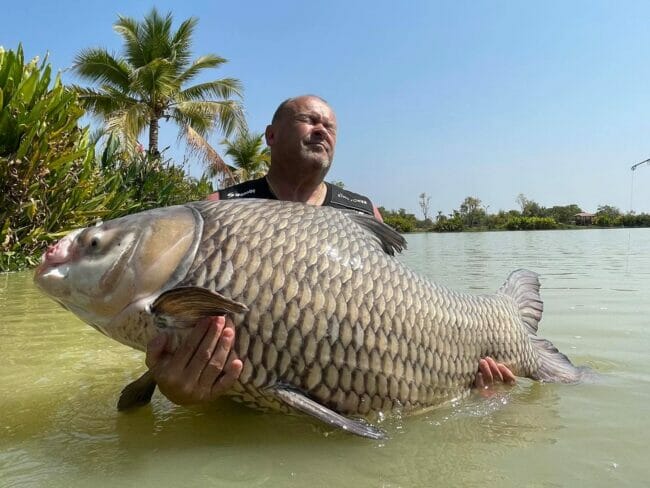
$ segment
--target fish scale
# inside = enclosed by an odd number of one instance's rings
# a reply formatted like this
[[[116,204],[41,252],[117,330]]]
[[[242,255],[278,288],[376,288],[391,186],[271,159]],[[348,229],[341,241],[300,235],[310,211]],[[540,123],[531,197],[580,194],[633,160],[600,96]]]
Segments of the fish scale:
[[[224,202],[218,205],[200,203],[191,205],[200,212],[205,223],[201,247],[215,250],[209,255],[201,255],[181,285],[206,287],[247,305],[250,311],[234,318],[238,337],[234,348],[245,365],[233,396],[260,407],[278,407],[262,390],[278,382],[292,385],[323,404],[345,414],[367,414],[397,407],[410,411],[466,394],[471,387],[480,357],[489,353],[506,362],[520,374],[527,374],[534,369],[537,359],[531,347],[520,350],[507,336],[518,316],[509,312],[503,299],[492,297],[475,297],[432,286],[386,253],[344,214],[334,210],[298,205],[230,205]],[[512,344],[511,350],[489,349],[489,336],[500,337]],[[286,347],[293,358],[291,362],[278,363],[279,351]],[[486,329],[491,321],[478,318],[502,315],[490,334]],[[486,341],[484,348],[468,347],[480,339]],[[525,340],[525,330],[516,322],[521,338]],[[273,323],[260,322],[260,317],[271,317]],[[319,237],[337,235],[334,242]],[[266,239],[272,242],[266,246],[256,245]],[[255,257],[255,266],[249,268],[251,255]],[[210,268],[217,273],[204,273],[203,268]],[[319,344],[324,352],[319,356],[317,351]],[[430,375],[432,367],[438,370],[436,375]],[[219,276],[229,276],[226,283]]]

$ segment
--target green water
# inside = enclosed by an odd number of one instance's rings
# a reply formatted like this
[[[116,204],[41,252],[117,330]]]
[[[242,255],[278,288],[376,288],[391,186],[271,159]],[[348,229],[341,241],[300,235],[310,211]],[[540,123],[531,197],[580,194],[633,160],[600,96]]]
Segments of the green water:
[[[391,437],[384,441],[369,441],[331,430],[304,418],[254,412],[226,401],[212,408],[184,408],[174,406],[156,392],[151,406],[129,414],[119,414],[114,407],[121,388],[144,371],[142,354],[107,339],[47,299],[32,286],[30,272],[0,276],[0,487],[218,486],[235,487],[273,486],[288,487],[352,486],[357,487],[482,486],[576,487],[649,486],[650,468],[648,463],[650,380],[650,229],[426,235],[408,235],[409,248],[401,258],[424,275],[454,288],[480,293],[494,291],[514,268],[525,267],[540,272],[545,310],[539,332],[579,364],[587,364],[602,374],[598,382],[575,386],[538,384],[524,379],[488,399],[474,397],[415,418],[386,420],[382,425]]]

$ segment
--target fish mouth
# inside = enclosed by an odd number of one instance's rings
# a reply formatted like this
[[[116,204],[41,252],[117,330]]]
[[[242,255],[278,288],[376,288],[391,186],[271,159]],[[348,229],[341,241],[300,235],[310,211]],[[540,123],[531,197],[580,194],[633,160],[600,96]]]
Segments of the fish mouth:
[[[50,245],[42,256],[41,263],[37,269],[37,273],[48,268],[55,267],[59,265],[68,263],[74,256],[74,240],[81,230],[78,230],[71,233],[62,239],[51,245]]]
[[[41,262],[35,270],[34,279],[38,285],[38,280],[49,277],[61,279],[66,277],[68,270],[68,266],[74,257],[75,253],[74,241],[76,237],[81,231],[81,229],[72,232],[64,238],[49,246],[41,258]]]
[[[40,287],[42,281],[50,278],[59,279],[65,279],[67,272],[67,266],[63,263],[58,263],[52,262],[46,258],[45,252],[41,258],[41,263],[34,269],[34,282]]]
[[[53,262],[45,257],[44,253],[41,259],[41,263],[36,267],[35,272],[35,277],[37,278],[55,274],[62,275],[59,277],[63,277],[63,273],[61,273],[60,267],[66,263],[62,261],[60,262]]]

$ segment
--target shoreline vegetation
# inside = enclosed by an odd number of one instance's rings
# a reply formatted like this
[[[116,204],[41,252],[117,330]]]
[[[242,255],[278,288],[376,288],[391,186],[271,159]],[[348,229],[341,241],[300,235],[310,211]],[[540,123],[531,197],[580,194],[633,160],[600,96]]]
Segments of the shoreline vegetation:
[[[116,57],[99,48],[81,50],[72,69],[91,86],[64,85],[59,74],[54,76],[47,58],[26,61],[20,44],[15,50],[0,49],[0,272],[21,270],[37,265],[46,246],[76,228],[157,207],[173,205],[206,198],[216,188],[265,175],[270,157],[261,134],[249,132],[245,119],[239,79],[224,78],[187,86],[199,72],[220,67],[226,60],[210,53],[192,61],[189,54],[196,18],[187,19],[173,32],[171,15],[162,16],[154,9],[142,21],[120,17],[113,27],[124,39],[122,57]],[[405,211],[379,208],[386,222],[400,232],[452,232],[494,230],[575,229],[576,215],[583,211],[575,204],[545,208],[521,195],[516,199],[522,209],[489,214],[478,198],[468,197],[450,214],[429,215],[430,197],[423,193],[418,197],[423,219]],[[614,207],[602,205],[589,221],[595,227],[650,227],[650,214],[623,214]],[[187,143],[188,154],[181,163],[168,158],[158,144],[159,120],[175,122],[179,129],[179,138]],[[203,163],[205,171],[201,179],[190,176],[186,169],[189,156]],[[205,138],[216,131],[225,137],[221,143],[227,163]],[[92,115],[101,125],[94,130],[80,124],[83,115]],[[149,136],[146,149],[138,140],[145,133]]]
[[[429,217],[428,205],[431,198],[422,193],[418,199],[424,218],[418,219],[413,213],[409,213],[402,209],[396,211],[379,208],[386,223],[402,233],[423,232],[468,232],[534,230],[563,230],[605,228],[627,228],[650,227],[650,214],[623,213],[616,207],[608,205],[601,205],[594,214],[585,213],[577,204],[548,207],[544,207],[520,194],[516,200],[521,210],[500,210],[496,213],[487,213],[487,206],[481,205],[481,200],[475,197],[467,197],[458,208],[446,215],[439,211],[435,217]]]

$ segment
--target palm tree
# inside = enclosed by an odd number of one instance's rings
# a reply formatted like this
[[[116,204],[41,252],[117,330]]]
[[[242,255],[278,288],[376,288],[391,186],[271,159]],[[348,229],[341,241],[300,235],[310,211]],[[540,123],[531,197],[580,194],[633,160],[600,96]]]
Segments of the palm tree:
[[[84,49],[75,58],[73,69],[82,78],[99,86],[95,88],[74,87],[84,107],[103,120],[107,131],[118,134],[128,146],[135,147],[139,135],[149,127],[149,155],[158,156],[159,123],[161,119],[174,121],[180,128],[179,139],[193,139],[195,150],[215,126],[227,135],[246,126],[241,103],[232,97],[241,98],[241,83],[232,77],[185,86],[206,69],[220,67],[227,60],[214,54],[208,54],[191,61],[190,50],[193,32],[198,21],[195,17],[185,20],[176,31],[172,31],[172,16],[168,13],[164,18],[154,9],[141,22],[121,15],[113,28],[124,40],[122,57],[115,57],[103,48]]]
[[[270,152],[263,142],[263,134],[252,133],[245,130],[240,132],[234,140],[225,139],[220,143],[226,147],[225,154],[230,157],[234,165],[231,169],[233,178],[232,183],[235,183],[257,178],[265,175],[268,170],[270,162]],[[211,176],[215,176],[215,169],[219,172],[222,170],[216,168],[210,167],[209,172]],[[227,184],[231,182],[224,182]]]

